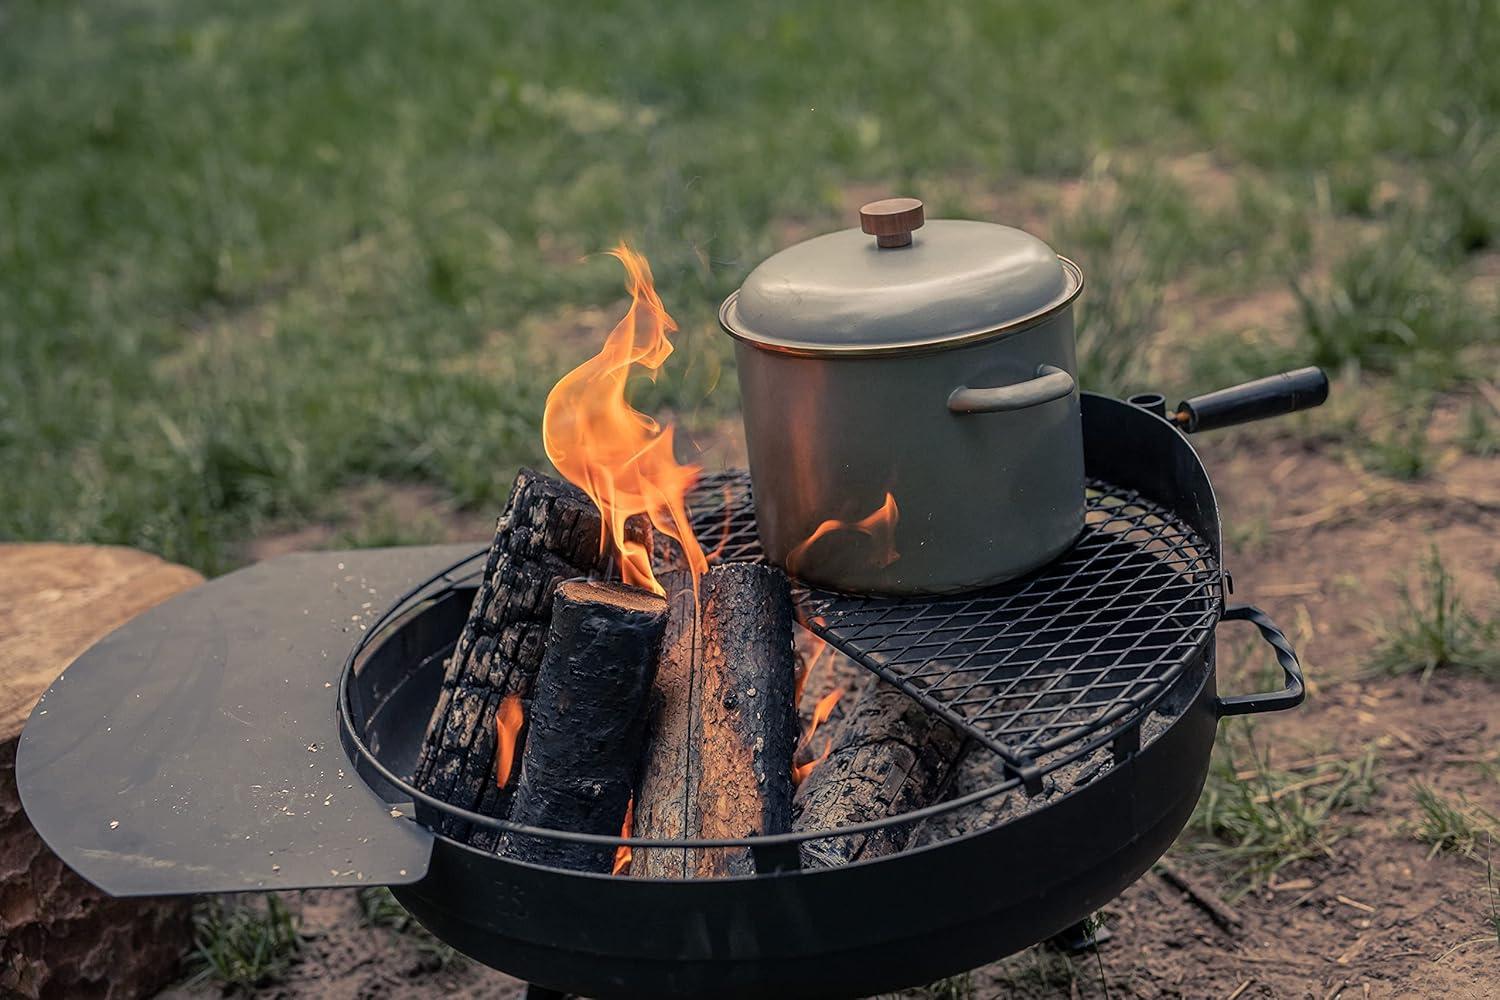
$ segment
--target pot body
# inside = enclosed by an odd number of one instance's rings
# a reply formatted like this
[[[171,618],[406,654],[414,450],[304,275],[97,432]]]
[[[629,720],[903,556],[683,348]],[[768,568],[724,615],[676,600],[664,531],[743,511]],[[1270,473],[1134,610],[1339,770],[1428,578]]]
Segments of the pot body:
[[[962,412],[949,404],[955,390],[1015,386],[1037,380],[1041,371],[1058,369],[1076,378],[1073,313],[1070,305],[1023,329],[964,346],[868,355],[804,355],[775,351],[737,340],[736,352],[758,531],[769,559],[808,583],[853,593],[939,593],[968,589],[1015,578],[1053,559],[1068,547],[1083,527],[1084,469],[1078,389],[1053,399],[999,412]],[[888,493],[896,508],[894,529],[889,527]]]

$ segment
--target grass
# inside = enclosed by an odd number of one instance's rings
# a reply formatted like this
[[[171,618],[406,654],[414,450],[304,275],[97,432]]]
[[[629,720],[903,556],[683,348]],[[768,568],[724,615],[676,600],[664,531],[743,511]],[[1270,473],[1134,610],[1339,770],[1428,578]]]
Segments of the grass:
[[[943,213],[1011,219],[1003,199],[1024,182],[1079,178],[1124,195],[1055,208],[1055,242],[1090,268],[1080,319],[1085,385],[1135,389],[1152,377],[1150,343],[1183,281],[1232,288],[1309,268],[1317,184],[1333,175],[1330,213],[1389,215],[1377,195],[1386,162],[1430,196],[1411,210],[1421,234],[1408,253],[1383,245],[1370,277],[1350,262],[1330,290],[1307,285],[1310,341],[1331,358],[1452,371],[1448,339],[1473,328],[1445,277],[1494,238],[1500,19],[1494,5],[1369,2],[1328,10],[1288,1],[1185,6],[1172,0],[1078,9],[1023,3],[869,3],[858,17],[787,1],[710,10],[679,2],[543,6],[336,0],[331,3],[23,0],[7,5],[0,54],[0,461],[23,473],[0,481],[0,537],[129,543],[216,574],[243,559],[242,540],[316,514],[351,482],[429,483],[465,507],[496,508],[516,464],[542,461],[537,425],[545,388],[589,349],[589,338],[566,335],[580,309],[613,309],[622,294],[618,268],[596,255],[623,235],[650,255],[664,298],[683,325],[673,369],[640,399],[708,427],[738,406],[728,346],[712,324],[715,305],[784,240],[788,219],[815,231],[847,225],[851,188],[939,194]],[[1173,160],[1210,149],[1246,189],[1212,206],[1170,175]]]
[[[1366,810],[1377,789],[1376,758],[1371,751],[1346,760],[1323,761],[1308,770],[1286,771],[1275,769],[1257,747],[1252,730],[1247,726],[1241,739],[1227,734],[1218,746],[1200,801],[1188,825],[1188,839],[1180,843],[1188,852],[1222,868],[1237,897],[1263,885],[1287,866],[1301,861],[1332,855],[1334,845],[1342,835],[1341,814]]]
[[[395,898],[387,886],[375,886],[358,890],[357,898],[361,920],[367,926],[393,929],[398,932],[403,932],[414,925],[414,920]]]
[[[1500,888],[1497,888],[1492,859],[1487,855],[1486,862],[1486,873],[1485,896],[1488,907],[1487,917],[1489,926],[1496,938],[1497,944],[1500,944]]]
[[[199,905],[194,914],[194,948],[189,957],[195,983],[214,980],[227,989],[253,989],[277,981],[299,957],[302,941],[296,917],[277,894],[268,893],[258,900],[227,900],[223,897],[211,897]]]
[[[1500,672],[1500,620],[1485,620],[1469,610],[1435,546],[1421,565],[1420,577],[1415,586],[1408,580],[1399,585],[1400,610],[1387,621],[1374,626],[1377,644],[1373,654],[1373,670],[1394,675],[1420,673],[1424,684],[1436,670],[1470,670],[1490,677]]]
[[[465,957],[450,946],[434,937],[414,919],[396,899],[388,887],[376,886],[358,890],[357,899],[361,920],[367,927],[388,929],[411,938],[416,944],[422,955],[422,965],[430,972],[452,967],[465,961]]]
[[[978,996],[972,973],[962,973],[908,992],[902,996],[926,1000],[974,1000]]]
[[[1500,454],[1500,432],[1495,425],[1491,409],[1486,402],[1472,401],[1464,409],[1460,434],[1458,439],[1460,447],[1466,453],[1475,457],[1486,458]]]
[[[1072,956],[1046,946],[1036,946],[1002,960],[995,969],[996,976],[1014,992],[1023,995],[1032,992],[1065,995],[1072,985],[1085,977],[1079,965],[1089,960],[1088,956]]]
[[[1435,456],[1428,440],[1428,425],[1431,415],[1431,401],[1412,400],[1388,422],[1386,427],[1368,441],[1362,456],[1364,466],[1371,471],[1400,480],[1416,480],[1425,477],[1431,470]]]
[[[1479,845],[1500,833],[1500,819],[1470,801],[1461,793],[1450,800],[1425,783],[1413,781],[1412,791],[1420,812],[1419,820],[1413,829],[1413,835],[1419,842],[1430,844],[1429,859],[1442,851],[1473,859],[1479,858]]]
[[[1443,388],[1471,374],[1474,344],[1494,343],[1494,324],[1483,320],[1465,296],[1442,259],[1423,252],[1411,233],[1398,226],[1378,241],[1358,246],[1335,264],[1328,281],[1296,280],[1291,284],[1300,306],[1304,330],[1301,343],[1312,362],[1335,370],[1351,366],[1378,374],[1400,374],[1415,384]]]

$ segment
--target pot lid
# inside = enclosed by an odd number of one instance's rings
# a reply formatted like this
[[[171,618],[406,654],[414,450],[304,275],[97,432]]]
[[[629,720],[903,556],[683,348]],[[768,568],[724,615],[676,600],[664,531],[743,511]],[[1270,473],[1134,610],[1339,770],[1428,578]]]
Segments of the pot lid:
[[[1037,237],[1013,227],[977,221],[924,219],[923,203],[909,197],[867,203],[861,210],[861,227],[817,237],[784,249],[757,266],[720,309],[720,322],[731,336],[771,350],[809,354],[868,354],[967,343],[1022,329],[1070,303],[1082,288],[1081,271]]]

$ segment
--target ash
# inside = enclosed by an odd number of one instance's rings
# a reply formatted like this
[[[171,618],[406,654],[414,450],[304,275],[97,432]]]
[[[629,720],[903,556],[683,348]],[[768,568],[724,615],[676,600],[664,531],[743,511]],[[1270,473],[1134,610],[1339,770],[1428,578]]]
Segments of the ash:
[[[1044,780],[1041,794],[1029,798],[1021,788],[996,795],[926,821],[915,832],[911,846],[919,847],[993,827],[1044,807],[1053,800],[1100,777],[1114,765],[1107,746],[1079,760],[1049,773]],[[1006,777],[1000,759],[984,747],[971,744],[966,749],[957,766],[947,798],[951,800],[1000,784]],[[1150,714],[1141,724],[1142,747],[1148,746],[1169,729],[1179,714],[1159,710]]]

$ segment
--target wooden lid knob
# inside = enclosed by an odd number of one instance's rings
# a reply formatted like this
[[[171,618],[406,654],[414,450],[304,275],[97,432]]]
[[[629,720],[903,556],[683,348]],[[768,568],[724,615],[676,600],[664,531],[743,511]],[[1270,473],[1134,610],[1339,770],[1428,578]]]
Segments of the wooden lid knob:
[[[862,206],[860,210],[861,227],[863,232],[877,237],[878,246],[885,248],[896,248],[908,246],[912,243],[911,233],[924,224],[924,206],[920,200],[906,196],[875,201]]]

